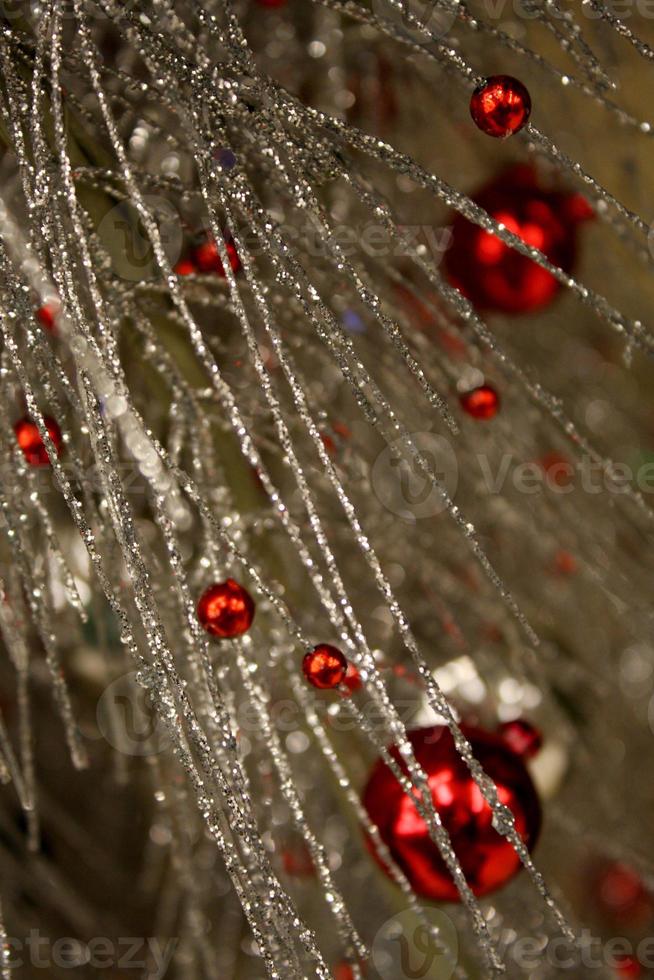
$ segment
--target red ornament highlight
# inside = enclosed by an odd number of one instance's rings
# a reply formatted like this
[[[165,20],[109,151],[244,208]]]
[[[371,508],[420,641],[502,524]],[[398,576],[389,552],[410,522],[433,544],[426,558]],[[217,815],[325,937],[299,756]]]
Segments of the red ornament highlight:
[[[522,314],[544,309],[555,299],[562,287],[552,274],[490,233],[458,214],[453,218],[451,244],[445,255],[445,267],[448,278],[480,311],[494,311],[506,314]],[[579,208],[579,195],[545,189],[539,185],[534,169],[522,165],[511,168],[473,197],[474,202],[488,212],[490,216],[529,245],[537,248],[555,265],[567,273],[573,272],[577,254],[577,227],[592,212]]]
[[[496,75],[488,77],[473,93],[470,102],[470,110],[473,120],[479,129],[488,135],[497,138],[504,138],[516,133],[526,125],[530,118],[532,105],[528,89],[516,78],[509,75]]]
[[[228,578],[225,582],[213,584],[204,592],[198,603],[197,612],[202,627],[210,634],[222,638],[232,638],[243,634],[249,630],[253,622],[255,611],[255,603],[247,590],[232,578]]]
[[[427,774],[434,804],[448,833],[467,880],[475,895],[484,896],[503,886],[520,870],[521,863],[511,844],[498,834],[492,825],[492,812],[457,752],[451,734],[444,725],[414,730],[408,736],[417,760]],[[412,797],[406,794],[381,759],[375,766],[363,795],[363,803],[395,860],[405,873],[417,894],[432,901],[459,901],[459,894],[448,870],[429,834]],[[471,745],[475,756],[496,784],[500,801],[510,808],[514,816],[516,829],[530,850],[534,847],[540,830],[541,812],[537,793],[521,758],[511,751],[500,737],[477,728],[466,726],[462,728]],[[406,767],[394,747],[390,753],[406,773]]]
[[[35,422],[25,416],[14,424],[14,430],[18,444],[22,451],[27,462],[32,466],[38,467],[49,466],[50,462],[45,445]],[[56,420],[48,416],[44,416],[44,421],[49,435],[59,457],[63,441],[61,430]]]
[[[193,260],[200,272],[207,274],[215,273],[221,277],[226,278],[224,267],[219,252],[218,246],[213,238],[209,238],[194,249]],[[225,245],[232,271],[235,275],[240,270],[241,264],[239,257],[233,242],[226,240]]]
[[[193,262],[189,259],[183,259],[176,264],[173,271],[179,276],[187,276],[196,273],[198,270]]]
[[[45,304],[37,310],[37,318],[42,326],[50,333],[54,333],[56,329],[56,319],[59,312],[59,305],[55,303],[48,303]]]
[[[306,679],[311,685],[319,689],[332,689],[338,687],[345,679],[348,667],[348,663],[343,653],[337,648],[329,644],[320,644],[306,654],[303,660],[302,668]]]
[[[535,726],[523,719],[518,718],[502,724],[498,730],[502,739],[514,753],[524,759],[530,759],[537,755],[543,744],[542,734]]]
[[[472,417],[478,420],[487,420],[493,418],[499,409],[500,405],[500,397],[494,388],[489,385],[482,385],[460,396],[460,402],[464,411]]]

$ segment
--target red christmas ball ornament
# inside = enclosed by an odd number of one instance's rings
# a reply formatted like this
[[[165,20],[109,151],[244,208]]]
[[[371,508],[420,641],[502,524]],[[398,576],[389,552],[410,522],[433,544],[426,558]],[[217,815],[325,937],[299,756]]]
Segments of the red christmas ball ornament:
[[[523,314],[542,309],[553,301],[561,287],[553,275],[533,261],[507,245],[496,236],[458,214],[453,219],[450,246],[445,255],[445,267],[449,280],[481,311],[495,311],[507,314]],[[593,213],[579,206],[579,195],[545,189],[539,185],[532,167],[519,165],[511,168],[473,197],[474,202],[488,212],[490,216],[529,245],[537,248],[555,265],[567,273],[573,272],[577,253],[577,226]]]
[[[37,318],[42,326],[49,332],[54,333],[56,329],[56,321],[59,311],[59,305],[56,303],[46,303],[37,310]]]
[[[174,267],[174,272],[179,276],[187,276],[196,273],[198,270],[193,262],[189,259],[181,259]]]
[[[329,644],[320,644],[306,654],[303,660],[302,668],[306,679],[313,686],[319,689],[332,689],[338,687],[345,679],[348,667],[348,663],[343,653],[337,648]]]
[[[355,665],[348,662],[346,674],[343,683],[351,695],[357,691],[360,690],[363,684],[359,671]]]
[[[483,896],[501,887],[519,871],[521,862],[510,843],[492,827],[492,812],[456,750],[452,736],[444,725],[414,730],[407,734],[416,758],[427,775],[435,808],[448,832],[467,881],[475,895]],[[448,870],[429,834],[412,796],[407,795],[381,759],[374,768],[364,793],[363,803],[395,860],[404,872],[417,894],[432,901],[459,901],[459,894]],[[517,831],[530,849],[534,846],[540,830],[541,814],[538,796],[522,759],[512,751],[499,736],[471,726],[462,729],[470,742],[475,756],[497,786],[499,800],[513,812]],[[407,771],[396,748],[391,748],[391,753],[396,762]]]
[[[497,138],[504,138],[516,133],[527,124],[531,113],[531,98],[525,85],[512,75],[492,75],[476,88],[471,97],[470,110],[473,120],[479,129],[488,135]]]
[[[286,5],[287,0],[255,0],[256,4],[261,7],[272,9],[280,8]]]
[[[227,278],[216,242],[213,238],[209,238],[196,247],[193,253],[193,259],[195,264],[202,273],[208,274],[215,273],[222,277]],[[233,241],[225,239],[225,246],[232,271],[236,274],[242,266]]]
[[[255,612],[255,604],[248,591],[231,577],[224,582],[215,583],[205,590],[199,601],[197,609],[198,617],[203,628],[212,635],[222,638],[232,638],[243,634],[249,630],[252,624]]]
[[[543,740],[541,732],[533,725],[524,719],[518,718],[504,723],[499,727],[498,731],[502,739],[514,753],[524,759],[533,758],[542,749]]]
[[[654,914],[654,897],[648,891],[640,875],[631,867],[621,862],[611,862],[603,867],[595,879],[593,890],[600,908],[612,921],[639,928],[649,922]]]
[[[493,418],[499,409],[500,405],[500,398],[496,390],[491,385],[481,385],[461,395],[460,400],[461,405],[464,411],[472,417],[478,420],[487,420]]]
[[[47,452],[36,423],[27,417],[23,417],[14,424],[14,430],[18,444],[23,452],[26,461],[32,466],[48,466],[50,462]],[[61,430],[56,420],[48,416],[44,416],[45,425],[58,455],[60,454],[63,440]]]
[[[620,980],[636,980],[643,975],[643,969],[641,963],[634,955],[625,954],[617,958],[616,969],[616,977]]]

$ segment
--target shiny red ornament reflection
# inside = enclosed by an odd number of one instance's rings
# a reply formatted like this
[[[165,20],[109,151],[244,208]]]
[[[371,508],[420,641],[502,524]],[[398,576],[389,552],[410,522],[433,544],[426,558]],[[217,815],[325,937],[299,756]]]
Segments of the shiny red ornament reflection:
[[[511,75],[495,75],[488,78],[476,88],[471,97],[470,104],[471,115],[478,128],[488,135],[497,138],[503,138],[515,134],[527,124],[531,113],[531,100],[528,90],[521,81]]]
[[[27,462],[32,466],[38,467],[47,466],[50,462],[45,445],[35,422],[28,417],[24,417],[14,424],[14,431],[19,445]],[[56,420],[48,416],[44,416],[44,420],[48,433],[58,455],[60,454],[63,440],[61,430]]]
[[[514,753],[525,759],[533,758],[539,753],[543,744],[543,738],[541,732],[532,724],[523,718],[517,718],[499,725],[498,733],[502,739]]]
[[[449,280],[481,311],[494,311],[510,314],[528,313],[547,307],[562,288],[552,274],[490,233],[458,214],[453,219],[450,247],[445,255],[445,267]],[[473,197],[474,202],[526,243],[538,249],[555,265],[569,274],[574,268],[577,251],[577,226],[592,215],[589,205],[579,195],[550,190],[540,186],[533,168],[521,165],[511,168]]]
[[[482,896],[495,891],[512,878],[520,868],[520,860],[510,843],[498,834],[492,826],[492,812],[457,752],[450,731],[443,725],[411,731],[408,736],[417,760],[427,774],[434,804],[448,833],[467,880],[475,895]],[[405,793],[381,759],[375,766],[364,793],[363,803],[395,860],[404,872],[417,894],[432,901],[459,901],[459,893],[411,797]],[[475,756],[496,785],[500,801],[512,810],[517,831],[530,849],[534,846],[540,830],[541,814],[538,796],[523,761],[498,736],[466,725],[463,730],[470,742]],[[407,771],[396,749],[391,749],[394,759]]]
[[[215,273],[223,278],[227,278],[216,242],[213,238],[209,238],[196,247],[193,252],[193,260],[200,272],[207,274]],[[235,275],[240,270],[241,264],[235,245],[229,240],[225,240],[225,246],[232,271]]]
[[[348,666],[347,660],[342,652],[337,648],[329,644],[320,644],[305,655],[302,666],[305,677],[310,684],[319,689],[332,689],[338,687],[345,678]]]
[[[499,409],[500,405],[500,398],[496,390],[491,385],[481,385],[461,395],[460,400],[461,405],[464,411],[472,417],[478,420],[487,420],[493,418]]]
[[[230,638],[241,635],[251,628],[255,612],[255,604],[248,591],[231,577],[224,582],[212,584],[202,595],[198,604],[198,617],[203,628],[212,635],[222,638]]]

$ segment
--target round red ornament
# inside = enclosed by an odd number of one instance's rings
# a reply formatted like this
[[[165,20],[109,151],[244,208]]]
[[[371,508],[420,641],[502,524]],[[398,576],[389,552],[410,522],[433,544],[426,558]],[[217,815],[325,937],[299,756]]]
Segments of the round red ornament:
[[[59,305],[54,303],[46,303],[37,310],[37,317],[42,326],[49,332],[54,333],[56,328],[56,319],[59,312]]]
[[[256,0],[257,5],[263,7],[272,9],[275,8],[279,8],[285,6],[288,0]]]
[[[343,653],[337,648],[329,644],[320,644],[306,654],[303,660],[302,668],[307,681],[318,689],[332,689],[338,687],[345,679],[348,667],[348,663]]]
[[[543,740],[541,732],[533,725],[524,719],[516,718],[501,725],[498,730],[499,734],[502,739],[515,754],[525,759],[533,758],[542,748]]]
[[[476,88],[471,97],[470,104],[471,115],[478,128],[488,135],[498,138],[502,138],[515,134],[527,124],[531,113],[531,99],[528,91],[522,82],[510,75],[495,75],[488,78]]]
[[[460,396],[460,402],[464,411],[472,417],[478,420],[487,420],[493,418],[499,409],[500,405],[500,398],[496,390],[491,385],[483,385],[475,388]]]
[[[48,466],[50,462],[47,452],[36,423],[27,417],[23,417],[14,424],[14,430],[18,444],[23,452],[26,461],[33,466]],[[45,425],[58,455],[60,454],[63,440],[61,430],[56,420],[48,416],[44,416]]]
[[[181,259],[175,266],[173,271],[179,276],[187,276],[196,273],[198,270],[193,262],[189,259]]]
[[[475,895],[483,896],[501,887],[518,872],[521,863],[511,844],[492,827],[492,812],[456,750],[452,736],[444,725],[414,730],[407,734],[416,758],[427,775],[434,805],[448,833],[467,880]],[[448,870],[429,834],[411,796],[406,793],[381,759],[374,768],[363,796],[363,803],[395,860],[404,872],[417,894],[432,901],[459,901],[459,894]],[[465,725],[462,729],[470,742],[475,756],[496,785],[499,800],[513,812],[517,831],[530,849],[535,845],[541,825],[540,803],[535,788],[521,758],[511,751],[499,736]],[[406,767],[395,746],[390,753],[406,773]]]
[[[449,279],[478,309],[513,314],[529,313],[545,307],[553,301],[561,287],[552,274],[496,237],[457,213],[452,221],[450,246],[445,254],[445,268]],[[577,226],[592,213],[579,207],[579,195],[545,189],[539,185],[532,167],[520,165],[511,168],[473,197],[474,202],[488,212],[490,216],[529,245],[536,247],[555,265],[567,273],[573,272],[577,252]]]
[[[193,253],[193,259],[195,264],[201,272],[206,274],[215,273],[226,279],[226,275],[217,245],[213,238],[209,238],[196,247]],[[234,273],[238,272],[241,266],[240,260],[233,242],[226,240],[225,245],[231,268]]]
[[[224,582],[215,583],[205,590],[199,601],[197,609],[198,617],[202,626],[208,633],[221,638],[230,638],[241,635],[248,631],[252,624],[255,612],[255,604],[248,591],[231,577]]]

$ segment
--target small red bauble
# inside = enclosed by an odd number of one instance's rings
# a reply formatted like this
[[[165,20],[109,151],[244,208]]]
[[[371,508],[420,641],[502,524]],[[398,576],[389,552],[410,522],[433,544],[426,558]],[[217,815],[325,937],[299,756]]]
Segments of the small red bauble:
[[[26,461],[33,466],[48,466],[50,462],[47,452],[36,423],[27,417],[23,417],[14,424],[14,430],[18,444],[23,452]],[[63,440],[61,430],[56,420],[48,416],[44,416],[45,425],[58,455],[60,454]]]
[[[543,740],[541,732],[526,720],[518,718],[504,723],[499,727],[498,732],[503,740],[515,754],[525,759],[533,758],[542,748]]]
[[[452,222],[450,247],[445,254],[445,266],[449,280],[480,310],[496,311],[508,314],[523,314],[544,308],[553,301],[561,287],[558,281],[546,270],[496,237],[457,213]],[[555,265],[568,273],[572,272],[576,260],[578,224],[590,216],[590,210],[579,208],[579,196],[547,190],[539,186],[532,167],[519,165],[511,168],[473,197],[474,202],[488,212],[490,216],[529,245],[536,247]]]
[[[508,75],[495,75],[488,78],[473,92],[470,102],[470,113],[478,128],[488,135],[498,138],[502,138],[515,134],[527,124],[531,113],[531,100],[528,90],[518,79]]]
[[[478,420],[487,420],[493,418],[496,414],[500,406],[500,399],[498,394],[494,388],[489,385],[482,385],[467,392],[459,397],[463,410],[472,417]]]
[[[52,303],[47,303],[37,310],[37,317],[42,326],[51,333],[55,333],[56,322],[56,318],[59,312],[59,308],[58,304]]]
[[[199,601],[197,610],[200,623],[207,632],[221,638],[230,638],[241,635],[249,630],[252,624],[255,612],[255,604],[248,591],[231,577],[224,582],[213,584],[204,592]]]
[[[359,671],[355,665],[348,662],[346,674],[343,683],[351,695],[362,688],[362,682],[363,684]]]
[[[307,681],[318,689],[332,689],[338,687],[345,679],[348,667],[348,663],[344,655],[339,649],[329,644],[320,644],[306,654],[303,660],[302,668]]]
[[[267,8],[279,8],[285,6],[288,0],[256,0],[256,2],[259,6]]]
[[[195,263],[200,271],[206,274],[215,273],[226,279],[225,272],[216,242],[213,238],[209,238],[194,250],[193,257]],[[241,266],[240,260],[233,242],[226,240],[225,245],[231,268],[234,273],[238,272]]]
[[[416,758],[427,775],[435,808],[450,836],[453,847],[472,891],[478,896],[486,895],[502,886],[518,872],[521,863],[511,844],[492,827],[492,812],[456,750],[452,736],[444,725],[414,730],[407,734]],[[459,894],[448,870],[429,834],[411,796],[406,793],[381,759],[374,768],[363,797],[364,806],[396,862],[404,872],[417,894],[432,901],[459,901]],[[530,849],[535,845],[541,825],[540,803],[535,788],[521,758],[511,751],[499,736],[466,725],[463,729],[477,759],[496,784],[499,800],[513,812],[517,831]],[[396,747],[390,752],[397,763],[407,772]]]

